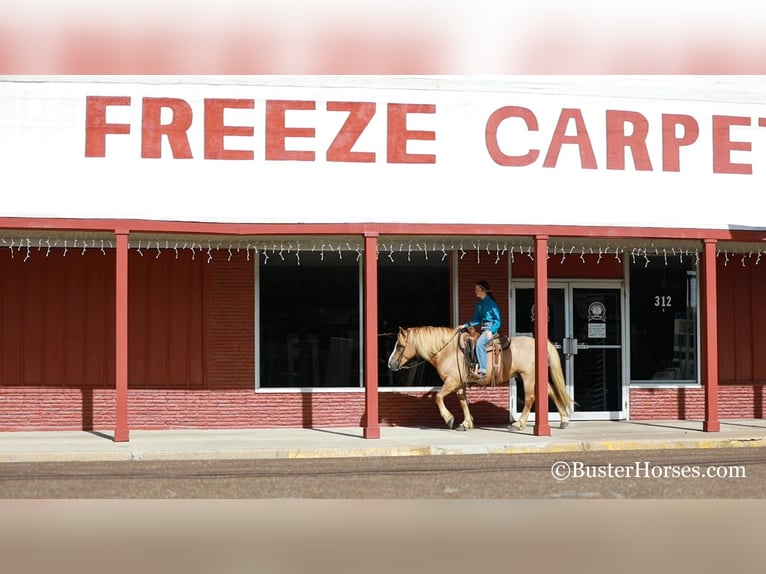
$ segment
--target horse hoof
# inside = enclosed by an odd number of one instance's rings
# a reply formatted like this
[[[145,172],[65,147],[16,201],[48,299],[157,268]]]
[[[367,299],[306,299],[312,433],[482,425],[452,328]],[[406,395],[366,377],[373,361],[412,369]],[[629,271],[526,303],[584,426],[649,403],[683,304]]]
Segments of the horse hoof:
[[[465,432],[469,429],[463,424],[460,424],[456,430],[458,431]]]
[[[515,421],[508,427],[510,431],[522,430],[522,428],[520,424],[516,421]]]
[[[569,421],[561,421],[560,424],[559,428],[562,429],[564,429],[568,427],[569,425]]]
[[[454,425],[454,417],[451,417],[451,418],[446,421],[445,421],[447,426],[449,429],[453,429]]]

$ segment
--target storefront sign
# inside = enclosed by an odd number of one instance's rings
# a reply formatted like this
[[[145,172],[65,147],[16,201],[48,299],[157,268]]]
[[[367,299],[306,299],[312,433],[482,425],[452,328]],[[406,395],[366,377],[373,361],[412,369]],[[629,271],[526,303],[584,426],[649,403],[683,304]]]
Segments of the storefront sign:
[[[4,215],[26,217],[134,218],[232,222],[284,222],[476,223],[728,228],[764,226],[760,213],[751,206],[761,204],[766,183],[766,104],[736,97],[736,84],[720,95],[700,89],[709,98],[683,99],[675,91],[695,78],[668,78],[640,97],[581,94],[576,90],[577,78],[541,84],[538,91],[517,89],[514,78],[466,79],[459,86],[421,88],[417,80],[394,79],[378,87],[317,77],[314,85],[307,80],[243,78],[229,84],[197,78],[55,78],[0,79],[0,144],[6,181],[18,182],[4,196]],[[613,82],[631,82],[630,78],[603,77],[605,95]],[[760,78],[730,80],[765,84]],[[485,201],[491,208],[465,208]]]

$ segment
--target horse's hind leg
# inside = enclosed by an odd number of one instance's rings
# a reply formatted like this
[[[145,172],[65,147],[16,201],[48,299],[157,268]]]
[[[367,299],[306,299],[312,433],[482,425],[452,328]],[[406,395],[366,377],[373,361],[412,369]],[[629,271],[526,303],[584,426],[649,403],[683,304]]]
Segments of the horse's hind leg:
[[[552,388],[549,387],[549,396],[553,401],[560,415],[560,423],[559,428],[564,429],[569,425],[569,417],[566,409],[561,404]]]
[[[463,421],[457,430],[462,431],[466,431],[474,428],[474,422],[469,410],[468,403],[465,391],[465,387],[461,387],[456,391],[463,413],[464,417]]]
[[[514,421],[511,425],[512,429],[516,429],[521,430],[525,428],[533,404],[535,399],[534,392],[534,372],[531,376],[527,375],[521,375],[524,392],[524,407],[518,421]]]
[[[529,416],[531,411],[531,408],[534,402],[534,394],[529,395],[525,393],[525,400],[523,409],[518,421],[514,421],[511,425],[513,428],[521,430],[525,428]]]

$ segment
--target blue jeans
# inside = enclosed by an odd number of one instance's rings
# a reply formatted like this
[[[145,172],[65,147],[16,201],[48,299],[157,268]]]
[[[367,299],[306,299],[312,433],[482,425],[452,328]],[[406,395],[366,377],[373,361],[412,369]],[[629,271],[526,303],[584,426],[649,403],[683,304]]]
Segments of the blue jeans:
[[[477,358],[479,365],[479,370],[483,372],[487,372],[487,354],[486,345],[493,337],[493,333],[490,331],[483,331],[477,341]]]

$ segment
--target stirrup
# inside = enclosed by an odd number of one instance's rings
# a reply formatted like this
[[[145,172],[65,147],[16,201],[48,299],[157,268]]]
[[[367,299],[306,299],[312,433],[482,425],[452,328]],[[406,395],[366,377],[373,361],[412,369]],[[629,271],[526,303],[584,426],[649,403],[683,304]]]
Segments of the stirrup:
[[[482,375],[479,371],[478,369],[477,369],[470,372],[468,380],[474,382],[480,382],[486,379],[487,378],[487,374],[486,373]]]

